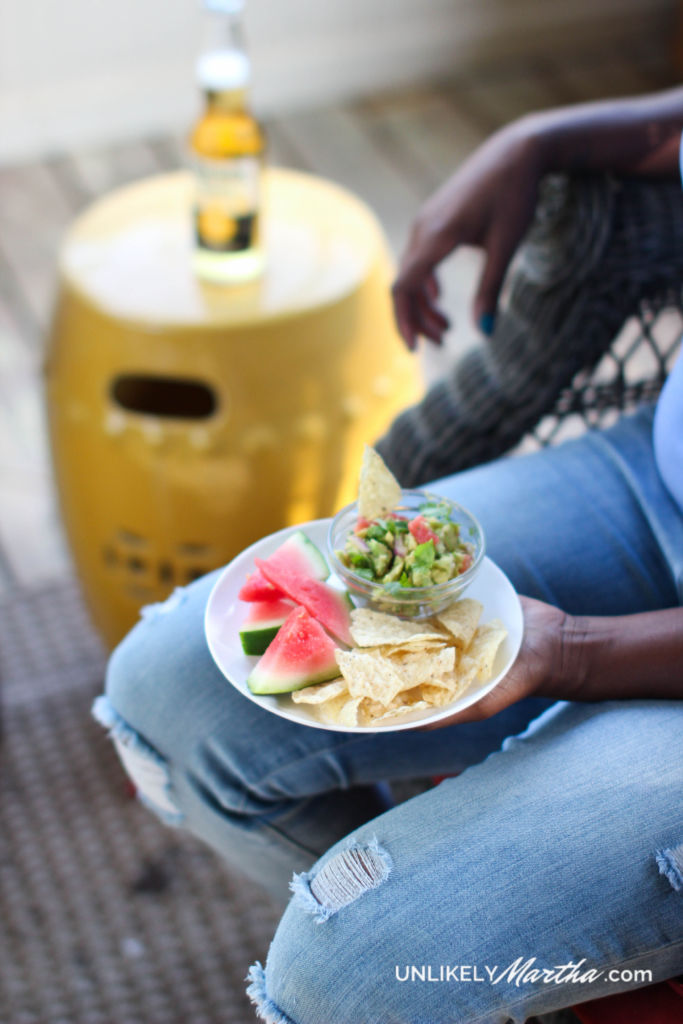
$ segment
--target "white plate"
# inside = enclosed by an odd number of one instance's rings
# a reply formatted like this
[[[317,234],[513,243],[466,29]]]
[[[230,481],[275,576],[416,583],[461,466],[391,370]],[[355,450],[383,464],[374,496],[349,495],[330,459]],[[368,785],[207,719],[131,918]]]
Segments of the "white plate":
[[[494,676],[486,682],[473,686],[449,705],[430,711],[415,711],[376,726],[362,727],[333,726],[321,723],[311,712],[308,706],[294,704],[289,695],[256,696],[247,688],[246,680],[259,658],[242,653],[239,631],[249,606],[237,598],[247,575],[255,569],[254,557],[267,558],[291,534],[300,528],[326,555],[326,542],[330,519],[323,519],[284,529],[257,542],[240,554],[223,570],[209,597],[205,614],[205,634],[212,657],[227,680],[246,697],[271,712],[294,722],[332,731],[365,733],[383,731],[396,731],[435,722],[469,706],[491,691],[507,672],[518,654],[523,634],[523,617],[519,598],[507,577],[488,557],[484,558],[479,573],[467,589],[467,596],[475,598],[483,604],[482,622],[500,618],[507,628],[509,634],[499,649],[494,665]],[[343,590],[341,582],[332,575],[327,582]]]

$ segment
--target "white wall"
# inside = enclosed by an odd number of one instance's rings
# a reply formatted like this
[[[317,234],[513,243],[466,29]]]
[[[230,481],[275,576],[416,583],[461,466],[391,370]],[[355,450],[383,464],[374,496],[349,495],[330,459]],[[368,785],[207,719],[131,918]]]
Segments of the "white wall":
[[[247,23],[255,76],[255,104],[261,114],[314,105],[443,74],[500,55],[543,52],[594,42],[602,35],[616,44],[620,36],[644,32],[662,21],[674,6],[674,0],[411,0],[248,0]],[[199,27],[199,0],[0,0],[0,162],[152,131],[181,130],[193,115],[196,103],[193,70]]]

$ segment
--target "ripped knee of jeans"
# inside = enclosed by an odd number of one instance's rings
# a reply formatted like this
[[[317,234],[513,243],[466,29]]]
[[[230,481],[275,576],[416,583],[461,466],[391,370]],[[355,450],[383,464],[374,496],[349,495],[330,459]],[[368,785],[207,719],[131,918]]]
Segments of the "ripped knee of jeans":
[[[122,764],[135,786],[138,799],[168,825],[176,826],[181,824],[184,816],[178,807],[173,797],[168,766],[164,758],[125,721],[112,705],[108,697],[100,696],[95,701],[92,708],[93,717],[108,730]]]
[[[683,842],[675,847],[663,849],[656,851],[656,861],[660,872],[668,881],[676,892],[683,893]]]
[[[309,872],[294,875],[290,887],[300,905],[313,916],[317,922],[322,923],[366,893],[382,884],[389,876],[392,866],[391,856],[381,847],[374,836],[368,843],[353,842],[330,858],[315,874]]]

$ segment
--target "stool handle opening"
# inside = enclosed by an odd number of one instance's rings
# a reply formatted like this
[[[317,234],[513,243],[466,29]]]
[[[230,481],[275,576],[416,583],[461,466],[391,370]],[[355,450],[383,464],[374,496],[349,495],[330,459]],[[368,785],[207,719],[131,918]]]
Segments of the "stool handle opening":
[[[163,418],[199,420],[207,419],[213,416],[218,406],[218,399],[213,389],[204,382],[186,379],[146,374],[121,374],[112,381],[110,389],[110,397],[117,406],[129,412]]]

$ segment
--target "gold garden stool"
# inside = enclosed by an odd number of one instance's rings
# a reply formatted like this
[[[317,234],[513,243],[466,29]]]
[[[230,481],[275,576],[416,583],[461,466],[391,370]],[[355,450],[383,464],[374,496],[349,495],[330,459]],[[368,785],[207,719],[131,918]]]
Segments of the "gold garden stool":
[[[51,444],[61,510],[74,559],[94,621],[111,645],[133,625],[141,607],[226,561],[259,537],[287,525],[330,515],[353,497],[363,445],[381,434],[395,414],[418,396],[417,369],[395,335],[389,300],[391,265],[384,237],[373,214],[357,198],[327,180],[275,168],[267,173],[264,185],[267,270],[260,282],[228,288],[199,282],[191,272],[191,179],[183,172],[146,179],[102,198],[78,218],[67,236],[60,257],[58,297],[48,349],[47,388]]]

